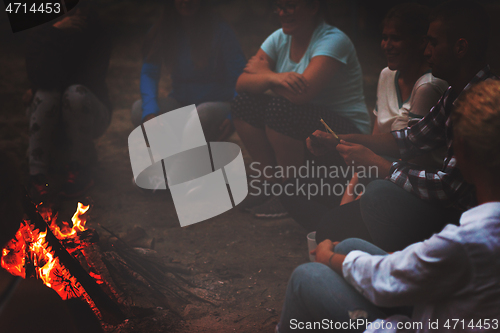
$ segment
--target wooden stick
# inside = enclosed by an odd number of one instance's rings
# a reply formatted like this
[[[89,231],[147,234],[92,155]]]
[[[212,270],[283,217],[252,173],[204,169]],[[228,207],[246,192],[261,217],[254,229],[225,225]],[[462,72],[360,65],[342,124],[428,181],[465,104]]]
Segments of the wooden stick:
[[[336,139],[340,141],[339,137],[337,135],[326,123],[323,119],[320,119],[320,120],[325,127],[327,131],[331,133]]]
[[[104,321],[113,324],[118,324],[124,321],[126,317],[118,306],[101,288],[91,276],[87,273],[76,259],[70,255],[51,231],[49,227],[37,210],[32,202],[26,189],[24,189],[22,204],[25,213],[28,217],[32,226],[40,232],[47,231],[46,238],[47,246],[51,248],[54,255],[59,258],[60,262],[81,285],[100,311]]]

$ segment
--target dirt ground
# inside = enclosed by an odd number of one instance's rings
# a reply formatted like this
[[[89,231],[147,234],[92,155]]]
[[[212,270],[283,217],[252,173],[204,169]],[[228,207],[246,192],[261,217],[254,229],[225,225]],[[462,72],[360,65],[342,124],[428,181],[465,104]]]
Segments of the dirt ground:
[[[180,227],[172,200],[166,192],[144,193],[133,184],[127,144],[128,135],[133,129],[130,119],[130,105],[139,98],[139,77],[141,66],[140,46],[142,37],[158,15],[159,3],[154,1],[100,1],[101,13],[111,28],[114,36],[114,47],[108,78],[111,98],[115,108],[111,125],[105,134],[96,143],[99,160],[94,172],[95,185],[87,194],[93,201],[91,227],[98,231],[103,242],[111,237],[100,225],[129,240],[133,247],[151,248],[153,243],[160,261],[188,269],[191,274],[182,276],[198,287],[189,289],[194,293],[213,303],[213,305],[192,299],[190,304],[171,303],[183,318],[179,318],[160,305],[143,301],[140,305],[154,310],[146,316],[131,317],[119,326],[105,326],[106,332],[272,332],[279,318],[288,279],[294,268],[308,261],[306,232],[291,219],[265,221],[255,219],[234,209],[212,219],[184,228]],[[26,150],[27,146],[27,122],[21,100],[22,95],[29,86],[25,72],[22,46],[27,33],[11,34],[5,18],[0,13],[0,148],[14,152],[21,159],[23,172],[27,174]],[[247,57],[254,54],[265,37],[280,26],[264,1],[240,1],[222,3],[217,10],[234,26]],[[384,58],[379,49],[378,36],[368,27],[363,27],[362,14],[358,25],[363,28],[354,41],[363,70],[367,103],[371,110],[374,104],[378,73],[384,66]],[[349,7],[339,0],[339,26],[350,30]],[[75,200],[64,202],[61,215],[69,215],[77,204]],[[170,81],[164,76],[161,83],[160,95],[167,95]],[[235,133],[229,140],[243,146]],[[246,164],[251,161],[244,149]]]

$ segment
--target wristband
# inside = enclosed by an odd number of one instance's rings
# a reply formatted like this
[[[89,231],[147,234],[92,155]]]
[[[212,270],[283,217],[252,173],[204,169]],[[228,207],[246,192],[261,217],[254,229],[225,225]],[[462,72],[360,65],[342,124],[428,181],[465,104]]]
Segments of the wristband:
[[[331,268],[332,268],[331,259],[334,257],[335,253],[332,253],[332,254],[329,259],[328,263]]]

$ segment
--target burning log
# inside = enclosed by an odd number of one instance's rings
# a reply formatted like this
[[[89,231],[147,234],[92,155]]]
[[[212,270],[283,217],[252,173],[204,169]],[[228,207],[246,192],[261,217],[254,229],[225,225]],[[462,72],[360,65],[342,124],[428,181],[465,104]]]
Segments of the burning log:
[[[111,323],[120,323],[126,318],[116,303],[112,301],[106,293],[104,293],[97,283],[67,251],[52,232],[47,223],[40,214],[25,191],[23,198],[23,207],[25,212],[34,228],[41,233],[46,233],[45,240],[53,253],[59,260],[60,264],[66,268],[69,272],[81,285],[100,312],[104,321]]]

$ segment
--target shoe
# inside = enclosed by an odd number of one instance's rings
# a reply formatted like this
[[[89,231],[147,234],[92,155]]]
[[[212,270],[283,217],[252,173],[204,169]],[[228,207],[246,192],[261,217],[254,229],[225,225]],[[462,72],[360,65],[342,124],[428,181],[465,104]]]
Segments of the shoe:
[[[268,199],[269,201],[269,196],[267,196],[261,193],[261,194],[256,196],[249,193],[245,199],[237,206],[240,211],[251,212],[253,208],[254,208],[265,203]]]
[[[252,213],[256,218],[263,219],[274,219],[287,217],[288,213],[281,203],[279,197],[273,196],[268,200],[264,203],[252,209]]]
[[[237,206],[240,211],[249,212],[254,208],[264,203],[269,200],[270,196],[265,194],[264,188],[260,182],[257,182],[257,184],[253,184],[249,183],[249,188],[255,189],[259,189],[259,192],[251,192],[249,189],[249,192],[245,199],[239,204]],[[257,195],[255,194],[260,193]]]
[[[60,195],[66,198],[74,198],[79,196],[94,185],[94,182],[91,176],[89,168],[85,168],[76,162],[73,162],[66,167],[66,174],[65,178]]]
[[[42,204],[47,206],[51,201],[52,194],[51,192],[52,188],[50,187],[48,179],[45,175],[40,173],[41,174],[31,175],[29,177],[27,186],[28,188],[28,193],[30,197],[32,202],[37,206]]]

